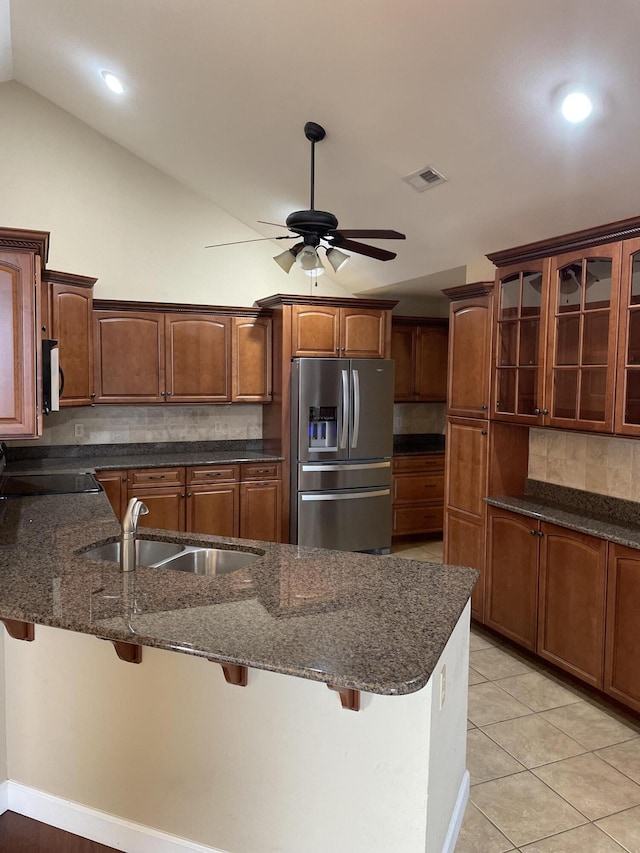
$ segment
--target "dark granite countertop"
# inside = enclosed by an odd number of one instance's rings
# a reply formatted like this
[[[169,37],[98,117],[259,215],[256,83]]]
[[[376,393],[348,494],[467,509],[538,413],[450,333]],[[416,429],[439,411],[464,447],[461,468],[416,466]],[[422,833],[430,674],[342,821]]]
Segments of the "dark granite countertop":
[[[640,505],[634,502],[532,480],[528,480],[523,496],[494,496],[484,499],[489,505],[508,510],[632,548],[640,549]]]
[[[119,528],[104,493],[28,498],[0,501],[0,617],[53,626],[99,637],[192,654],[380,694],[407,694],[425,686],[469,597],[478,575],[475,570],[393,558],[164,531],[141,530],[141,538],[257,551],[261,556],[247,567],[226,575],[198,576],[168,569],[139,567],[132,573],[121,574],[117,563],[88,560],[78,554],[85,548],[118,537]]]
[[[402,434],[400,435],[394,435],[393,452],[393,456],[436,454],[443,454],[445,451],[445,436],[441,434]]]
[[[94,472],[98,470],[113,470],[131,468],[146,468],[258,462],[282,461],[282,457],[274,456],[255,448],[260,442],[221,442],[184,442],[152,444],[93,445],[52,447],[48,449],[52,455],[42,455],[38,457],[25,457],[30,449],[21,454],[18,448],[10,449],[5,474],[65,472]]]

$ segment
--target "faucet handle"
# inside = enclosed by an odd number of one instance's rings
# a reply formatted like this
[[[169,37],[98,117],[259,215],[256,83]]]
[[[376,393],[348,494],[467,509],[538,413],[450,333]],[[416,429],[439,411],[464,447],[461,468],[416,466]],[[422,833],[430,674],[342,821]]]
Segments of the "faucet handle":
[[[145,503],[141,501],[140,501],[139,511],[139,515],[145,515],[149,514],[149,510]]]

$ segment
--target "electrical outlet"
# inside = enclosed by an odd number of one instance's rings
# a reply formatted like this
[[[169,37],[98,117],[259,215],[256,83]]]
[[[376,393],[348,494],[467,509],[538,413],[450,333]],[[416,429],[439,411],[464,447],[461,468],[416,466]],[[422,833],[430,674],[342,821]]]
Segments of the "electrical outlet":
[[[441,711],[445,703],[446,693],[446,665],[443,666],[440,672],[440,681],[439,704],[439,708]]]
[[[80,423],[76,423],[74,426],[74,435],[76,438],[80,438],[84,436],[84,424]]]

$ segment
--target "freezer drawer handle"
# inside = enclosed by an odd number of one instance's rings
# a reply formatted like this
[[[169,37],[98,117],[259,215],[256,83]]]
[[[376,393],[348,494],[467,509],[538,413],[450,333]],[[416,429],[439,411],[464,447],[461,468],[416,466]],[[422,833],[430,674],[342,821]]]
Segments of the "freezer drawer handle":
[[[350,470],[368,470],[384,468],[391,468],[390,460],[385,462],[380,462],[359,464],[351,463],[311,464],[302,464],[302,472],[328,472]]]
[[[301,501],[329,501],[344,500],[359,499],[390,495],[390,489],[379,490],[366,492],[338,494],[334,493],[322,494],[324,493],[305,494],[301,495]]]

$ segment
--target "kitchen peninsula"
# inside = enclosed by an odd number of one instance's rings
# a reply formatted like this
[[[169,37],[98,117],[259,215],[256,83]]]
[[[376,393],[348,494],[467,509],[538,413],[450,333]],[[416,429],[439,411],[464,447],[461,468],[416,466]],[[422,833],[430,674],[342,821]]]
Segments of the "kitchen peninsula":
[[[223,576],[203,577],[165,569],[140,568],[124,577],[115,563],[86,560],[81,551],[118,536],[119,528],[103,493],[5,500],[0,531],[0,618],[35,624],[34,642],[5,639],[9,805],[20,800],[24,812],[125,850],[221,850],[235,853],[349,851],[421,853],[451,850],[466,798],[465,750],[469,596],[478,573],[469,569],[270,543],[156,531],[142,535],[173,542],[193,542],[252,551],[259,556],[249,567]],[[140,667],[118,660],[111,644],[98,638],[143,648]],[[222,668],[208,662],[249,667],[246,688],[225,683]],[[362,692],[360,713],[342,709],[335,688]]]

